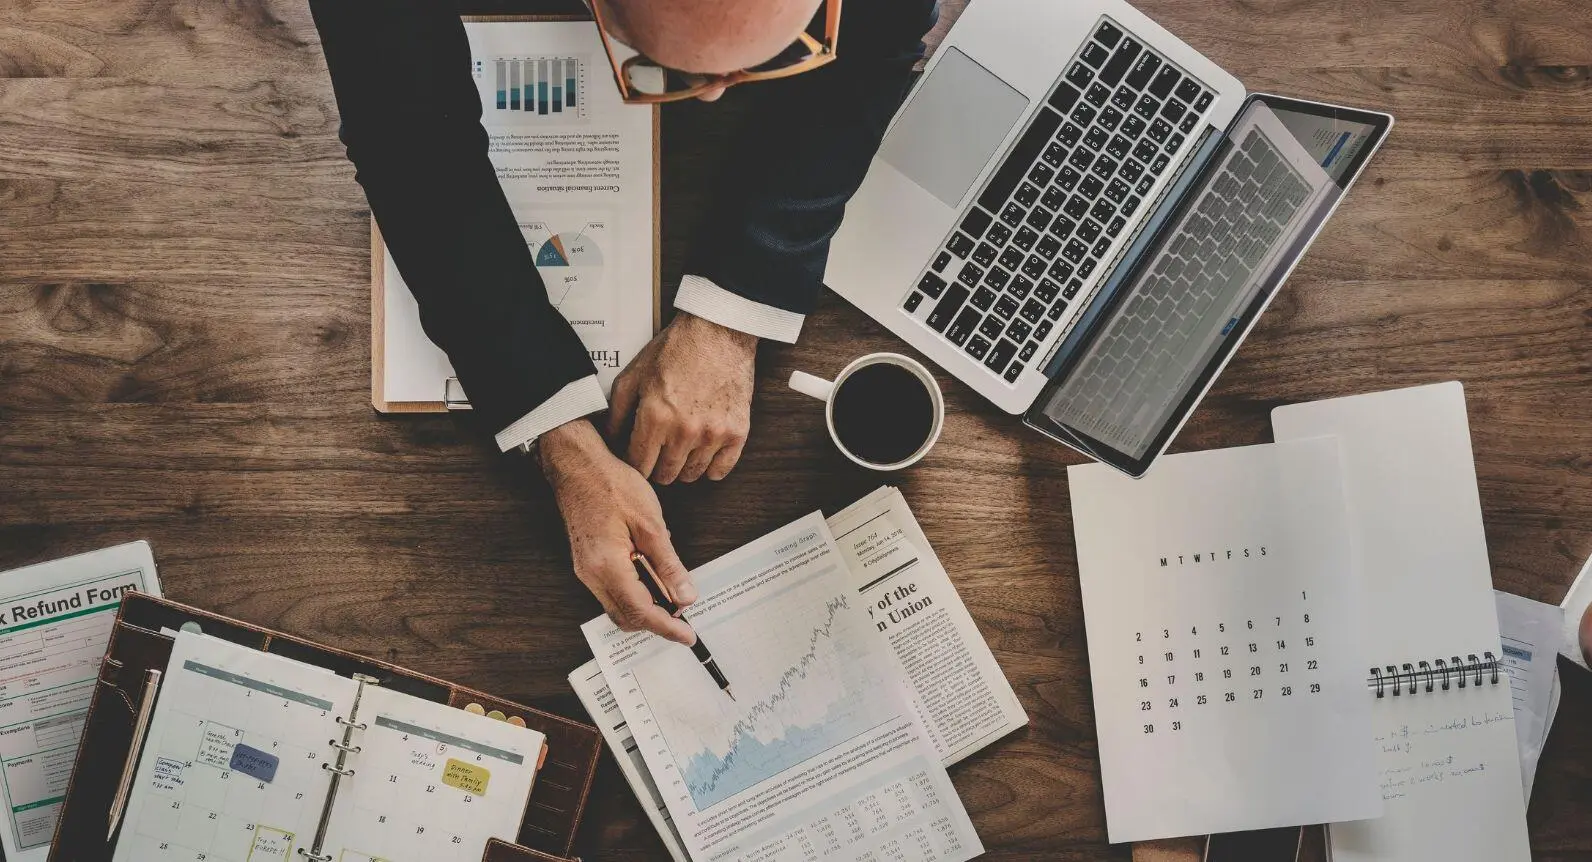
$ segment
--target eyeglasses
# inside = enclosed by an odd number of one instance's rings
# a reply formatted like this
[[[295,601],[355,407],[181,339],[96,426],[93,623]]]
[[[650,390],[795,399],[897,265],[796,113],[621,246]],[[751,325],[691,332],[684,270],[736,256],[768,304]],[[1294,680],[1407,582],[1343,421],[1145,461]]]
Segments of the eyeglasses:
[[[694,98],[712,90],[726,88],[744,83],[782,78],[809,72],[835,60],[842,0],[825,0],[824,33],[822,42],[805,31],[784,51],[759,66],[724,74],[691,73],[669,68],[648,58],[612,36],[600,10],[600,0],[585,0],[594,18],[624,103],[657,104]]]

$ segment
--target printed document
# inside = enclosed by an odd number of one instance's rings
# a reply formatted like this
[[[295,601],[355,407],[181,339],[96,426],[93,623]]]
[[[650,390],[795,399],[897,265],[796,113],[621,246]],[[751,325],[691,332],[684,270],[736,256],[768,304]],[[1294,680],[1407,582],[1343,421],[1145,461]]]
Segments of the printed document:
[[[3,778],[5,813],[0,830],[6,861],[41,862],[47,857],[76,757],[87,713],[122,595],[130,589],[159,596],[160,589],[149,544],[137,542],[20,569],[0,575],[0,663],[7,670],[0,682],[0,774]]]
[[[949,766],[1028,722],[1027,716],[898,489],[885,486],[827,519],[862,599],[867,604],[876,630],[895,656],[910,687],[913,706],[944,765]],[[675,862],[688,862],[688,855],[637,745],[595,659],[570,674],[569,681],[616,756],[619,767]]]
[[[553,305],[569,320],[590,354],[605,392],[621,369],[652,338],[655,312],[654,109],[622,103],[597,32],[590,22],[466,22],[472,73],[483,104],[482,123],[490,139],[490,156]],[[447,378],[456,376],[445,354],[427,339],[420,325],[418,307],[389,255],[384,252],[385,324],[383,399],[389,402],[441,402]]]
[[[1336,441],[1320,439],[1165,456],[1138,481],[1097,463],[1068,468],[1109,837],[1112,843],[1376,817],[1381,810],[1371,745],[1371,701],[1363,680],[1368,658],[1362,653],[1363,590],[1354,565]]]
[[[623,634],[604,616],[582,626],[692,860],[708,862],[730,859],[799,860],[821,855],[836,860],[961,861],[983,852],[978,837],[915,712],[904,680],[864,609],[852,577],[821,513],[814,513],[693,572],[701,597],[686,614],[733,686],[735,701],[719,689],[688,649],[647,633]]]
[[[1500,591],[1495,591],[1498,613],[1502,652],[1498,656],[1509,677],[1525,797],[1529,801],[1536,770],[1557,706],[1555,695],[1558,679],[1555,645],[1559,636],[1563,613],[1560,607],[1537,602]]]

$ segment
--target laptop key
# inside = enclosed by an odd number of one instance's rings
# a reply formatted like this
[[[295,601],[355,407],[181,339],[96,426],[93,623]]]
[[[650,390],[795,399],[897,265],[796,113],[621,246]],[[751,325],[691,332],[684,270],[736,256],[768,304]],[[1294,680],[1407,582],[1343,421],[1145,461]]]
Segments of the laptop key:
[[[1199,119],[1199,115],[1191,112],[1185,115],[1178,126],[1180,132],[1186,134],[1192,131],[1197,126]]]
[[[1083,282],[1081,278],[1071,280],[1068,284],[1067,287],[1063,292],[1063,297],[1069,300],[1075,298],[1081,289]]]
[[[946,251],[941,251],[937,256],[932,266],[933,271],[942,274],[951,261],[952,257],[950,253]]]
[[[1072,276],[1074,270],[1073,266],[1063,259],[1058,259],[1052,262],[1047,272],[1050,278],[1059,283],[1065,281]]]
[[[1011,282],[1006,289],[1006,293],[1018,299],[1025,298],[1030,292],[1033,286],[1033,282],[1022,275],[1014,275]]]
[[[1037,250],[1040,255],[1044,257],[1047,261],[1053,259],[1059,252],[1062,246],[1062,241],[1052,234],[1047,234],[1040,239]]]
[[[970,294],[968,290],[960,285],[952,283],[931,312],[926,322],[933,329],[938,332],[944,332],[957,312],[967,300]]]
[[[1158,102],[1152,97],[1148,95],[1143,95],[1133,108],[1134,113],[1140,116],[1146,120],[1149,120],[1154,117],[1159,107]]]
[[[1111,95],[1111,90],[1097,82],[1090,85],[1084,97],[1087,102],[1097,107],[1104,105],[1109,99]]]
[[[1067,299],[1060,299],[1051,304],[1047,310],[1045,315],[1048,321],[1056,321],[1063,315],[1068,305]]]
[[[1022,319],[1014,319],[1007,328],[1006,333],[1014,342],[1021,343],[1032,333],[1032,325]],[[1032,300],[1025,307],[1025,313],[1028,305],[1034,305]]]
[[[1083,60],[1096,68],[1100,67],[1110,55],[1109,49],[1095,42],[1090,42],[1084,49],[1081,55]]]
[[[985,284],[995,291],[999,291],[1003,290],[1011,277],[1010,273],[998,267],[992,267],[985,279]]]
[[[1149,84],[1161,65],[1160,59],[1152,54],[1146,53],[1141,55],[1131,72],[1126,76],[1126,83],[1136,89],[1143,89]]]
[[[1046,259],[1036,254],[1037,255],[1030,255],[1024,264],[1023,263],[1022,273],[1030,278],[1038,278],[1043,275],[1047,267],[1047,263]]]
[[[1034,291],[1034,297],[1040,301],[1048,304],[1052,302],[1060,292],[1060,287],[1058,283],[1047,278],[1040,281]]]
[[[1060,239],[1064,239],[1071,235],[1076,227],[1076,223],[1071,219],[1065,216],[1059,216],[1052,223],[1048,234]]]
[[[1094,78],[1094,71],[1084,64],[1075,62],[1069,69],[1065,78],[1074,86],[1082,90],[1088,86]]]
[[[1164,154],[1159,154],[1155,159],[1150,166],[1151,173],[1158,175],[1166,168],[1170,160],[1168,156]]]
[[[1098,151],[1105,147],[1109,139],[1109,133],[1097,126],[1089,129],[1088,133],[1084,136],[1084,143],[1091,150]]]
[[[997,246],[1003,245],[1012,237],[1012,230],[1004,224],[998,223],[992,226],[987,235],[988,241]]]
[[[1021,265],[1024,256],[1019,249],[1008,247],[1002,251],[999,259],[1002,266],[1010,270],[1015,270]]]
[[[1041,197],[1040,204],[1053,211],[1060,208],[1065,202],[1067,196],[1066,190],[1057,185],[1051,185]]]
[[[1078,263],[1087,255],[1088,247],[1083,243],[1076,239],[1071,239],[1062,252],[1063,257],[1074,263]]]
[[[1066,113],[1078,101],[1081,96],[1080,90],[1065,82],[1060,82],[1049,99],[1049,104],[1059,112]]]
[[[1065,214],[1075,219],[1083,218],[1089,208],[1088,200],[1075,194],[1068,202],[1064,208]]]
[[[1031,323],[1036,323],[1043,319],[1047,309],[1044,304],[1034,299],[1029,299],[1024,305],[1021,311],[1021,316]]]
[[[1148,140],[1140,140],[1133,152],[1133,157],[1141,162],[1148,163],[1154,158],[1158,151],[1155,143]]]
[[[1025,252],[1030,250],[1039,237],[1039,234],[1027,226],[1020,227],[1012,241],[1013,244]]]
[[[1126,220],[1123,216],[1119,215],[1111,219],[1106,228],[1106,232],[1108,236],[1113,237],[1120,235],[1121,231],[1125,228]]]
[[[947,244],[946,248],[953,254],[960,258],[966,258],[972,251],[975,246],[973,240],[964,235],[959,233],[955,233]]]
[[[1175,100],[1169,100],[1163,105],[1160,114],[1168,120],[1175,123],[1181,119],[1186,111],[1183,104]]]
[[[1111,236],[1102,236],[1095,244],[1092,250],[1092,256],[1096,258],[1102,257],[1108,252],[1113,239]]]
[[[992,343],[979,335],[973,335],[967,344],[965,351],[974,358],[983,360]]]
[[[1042,156],[1044,162],[1054,167],[1060,167],[1065,159],[1068,151],[1067,148],[1057,143],[1052,142],[1048,144]]]
[[[1079,226],[1076,233],[1077,237],[1085,243],[1092,243],[1099,237],[1102,229],[1098,223],[1091,219],[1085,219]]]
[[[1159,143],[1165,142],[1172,133],[1172,126],[1163,119],[1156,118],[1151,124],[1147,134],[1149,138]]]
[[[966,262],[959,272],[957,277],[959,281],[970,287],[976,286],[983,277],[984,270],[973,262]]]
[[[924,297],[924,294],[914,291],[906,300],[903,307],[908,312],[914,312],[919,308]]]
[[[1087,170],[1094,160],[1096,154],[1084,147],[1080,147],[1074,151],[1068,160],[1068,164],[1078,170]]]
[[[946,338],[958,346],[962,346],[975,331],[982,318],[978,311],[970,307],[961,310],[954,321],[946,331]]]
[[[1141,46],[1131,39],[1124,39],[1102,69],[1099,76],[1102,81],[1110,85],[1116,85],[1123,77],[1141,52]]]
[[[1003,339],[995,344],[984,361],[985,365],[997,374],[1001,373],[1005,370],[1017,351],[1017,347],[1009,341]]]
[[[973,207],[965,215],[960,226],[962,231],[975,239],[982,236],[993,220],[992,216],[977,207]]]
[[[1101,110],[1098,120],[1098,127],[1103,128],[1108,131],[1114,131],[1123,119],[1124,115],[1114,107],[1108,106]]]
[[[1106,197],[1113,203],[1121,203],[1129,196],[1130,188],[1121,178],[1113,178],[1105,193]],[[1107,219],[1103,218],[1100,220],[1104,221]]]
[[[1017,312],[1018,306],[1017,301],[1010,297],[1002,296],[997,299],[994,308],[994,312],[1004,320],[1009,319]]]
[[[1061,128],[1056,133],[1056,139],[1068,147],[1076,145],[1081,138],[1083,133],[1081,129],[1076,125],[1069,121],[1062,124]]]
[[[1108,48],[1115,47],[1122,35],[1121,31],[1109,22],[1102,22],[1101,26],[1095,35],[1095,38]]]
[[[1097,112],[1091,107],[1085,104],[1081,104],[1076,106],[1070,114],[1070,118],[1081,127],[1088,127],[1092,122]]]
[[[1025,181],[1020,186],[1014,196],[1013,199],[1026,208],[1037,201],[1040,193],[1038,188],[1031,183]]]
[[[1129,115],[1122,125],[1121,129],[1123,133],[1132,139],[1139,139],[1147,126],[1146,120],[1136,115]]]
[[[986,287],[980,286],[973,294],[971,298],[971,302],[973,306],[981,310],[986,311],[992,307],[997,297],[996,293]]]
[[[997,251],[993,246],[986,242],[980,242],[972,254],[972,260],[981,266],[988,267],[995,259]]]
[[[947,282],[933,273],[925,273],[923,277],[918,284],[917,289],[932,297],[940,297],[946,286]]]
[[[1093,173],[1103,179],[1109,178],[1115,173],[1118,163],[1108,156],[1102,155],[1096,162],[1091,169]]]
[[[1003,379],[1010,383],[1015,382],[1020,376],[1024,368],[1023,364],[1017,363],[1013,363],[1003,375]]]
[[[1146,195],[1153,186],[1155,179],[1155,174],[1146,173],[1137,183],[1134,190],[1137,195]]]
[[[1209,107],[1213,100],[1213,94],[1208,91],[1203,91],[1193,103],[1194,110],[1202,113]]]
[[[1119,175],[1127,182],[1131,183],[1137,181],[1144,172],[1144,166],[1137,161],[1132,159],[1124,160],[1124,162],[1119,170]]]
[[[999,338],[1004,330],[1004,322],[992,315],[984,318],[978,329],[979,333],[992,340]]]
[[[979,196],[978,202],[987,211],[996,212],[1003,206],[1036,159],[1040,156],[1062,121],[1062,116],[1048,108],[1041,108],[1033,117],[1029,125]]]
[[[1021,206],[1015,203],[1008,203],[1002,212],[1000,217],[1001,221],[1014,228],[1018,226],[1021,222],[1025,212]]]
[[[1095,269],[1097,261],[1093,258],[1087,258],[1078,265],[1078,273],[1081,278],[1087,278],[1092,274]]]
[[[1173,133],[1168,139],[1165,145],[1167,152],[1174,153],[1180,148],[1185,139],[1184,135],[1177,133]]]
[[[1176,90],[1176,97],[1184,102],[1191,103],[1199,96],[1201,89],[1198,83],[1191,78],[1185,78]]]
[[[1119,161],[1124,159],[1130,154],[1132,146],[1132,142],[1127,138],[1119,134],[1112,138],[1106,147],[1106,153]]]
[[[1163,66],[1159,73],[1149,87],[1149,91],[1158,98],[1166,98],[1172,91],[1182,76],[1175,68],[1169,64]]]
[[[1018,355],[1019,361],[1026,362],[1032,358],[1037,351],[1038,343],[1034,341],[1029,341],[1022,349]]]
[[[1103,180],[1093,175],[1085,175],[1083,179],[1079,182],[1078,192],[1085,197],[1091,199],[1098,197],[1104,187]]]
[[[1028,181],[1041,189],[1048,186],[1055,174],[1054,169],[1043,162],[1035,164],[1028,174]]]
[[[1053,324],[1049,319],[1039,322],[1035,329],[1034,336],[1036,340],[1041,341],[1048,337],[1053,328]]]

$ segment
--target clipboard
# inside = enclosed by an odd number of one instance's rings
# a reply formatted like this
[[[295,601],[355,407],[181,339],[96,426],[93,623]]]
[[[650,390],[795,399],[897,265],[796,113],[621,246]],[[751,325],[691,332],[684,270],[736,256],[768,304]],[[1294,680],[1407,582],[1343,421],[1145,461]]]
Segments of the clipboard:
[[[472,704],[523,718],[527,726],[546,735],[547,750],[515,842],[492,840],[483,854],[484,862],[569,860],[602,749],[600,734],[593,726],[514,703],[387,663],[142,593],[129,593],[123,597],[84,726],[84,734],[48,858],[52,862],[110,862],[115,846],[106,833],[118,787],[129,763],[136,763],[141,753],[140,714],[147,714],[157,689],[144,686],[151,670],[165,670],[175,638],[161,632],[196,625],[207,635],[326,669],[348,678],[362,673],[387,688],[460,709]]]
[[[386,247],[373,217],[371,223],[371,340],[372,406],[378,412],[386,414],[439,413],[472,409],[458,377],[445,377],[437,381],[437,399],[424,401],[396,401],[388,399],[386,393],[386,302],[388,287],[386,280]],[[661,324],[661,141],[660,106],[651,107],[652,125],[652,334],[656,334]],[[582,15],[461,15],[464,22],[591,22],[590,16]]]

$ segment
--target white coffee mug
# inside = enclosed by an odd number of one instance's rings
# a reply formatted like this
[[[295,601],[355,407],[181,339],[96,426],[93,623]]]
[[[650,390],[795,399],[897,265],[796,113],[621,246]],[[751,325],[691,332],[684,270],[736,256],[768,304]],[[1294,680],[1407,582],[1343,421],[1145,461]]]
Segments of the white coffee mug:
[[[848,364],[831,382],[799,370],[792,373],[788,384],[792,389],[824,402],[827,427],[832,440],[842,453],[853,462],[873,470],[888,471],[903,469],[921,460],[936,443],[944,426],[944,395],[933,375],[921,364],[912,358],[894,353],[883,352],[865,355]],[[934,413],[932,428],[922,445],[908,457],[895,463],[879,464],[859,457],[848,449],[836,431],[834,412],[834,395],[851,375],[863,368],[876,364],[891,364],[908,371],[921,382],[930,395]]]

